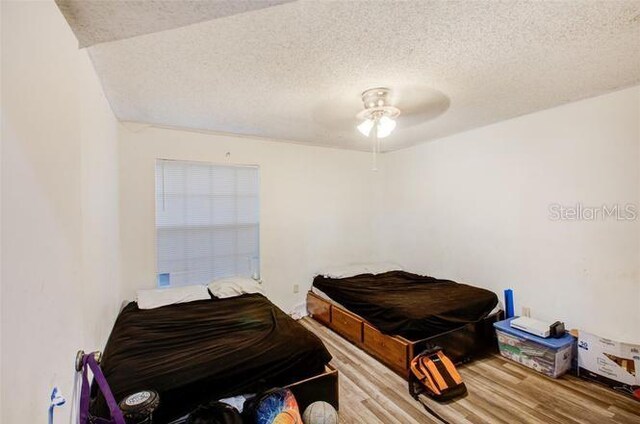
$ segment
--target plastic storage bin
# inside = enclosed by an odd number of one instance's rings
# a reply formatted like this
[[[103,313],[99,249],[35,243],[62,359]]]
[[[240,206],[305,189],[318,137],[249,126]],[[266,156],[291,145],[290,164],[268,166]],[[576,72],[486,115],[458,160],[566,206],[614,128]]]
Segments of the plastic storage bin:
[[[570,369],[572,361],[573,346],[576,339],[568,333],[561,338],[542,338],[511,327],[509,322],[518,317],[514,317],[493,324],[496,330],[500,352],[502,356],[519,363],[548,376],[555,378],[560,376]]]

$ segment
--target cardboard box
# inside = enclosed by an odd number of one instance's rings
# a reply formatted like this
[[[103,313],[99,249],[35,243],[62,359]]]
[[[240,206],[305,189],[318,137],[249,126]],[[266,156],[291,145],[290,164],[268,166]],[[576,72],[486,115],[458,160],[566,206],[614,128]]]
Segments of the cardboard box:
[[[640,402],[640,345],[619,342],[597,336],[580,330],[578,341],[578,376],[602,383],[616,390],[633,397]]]

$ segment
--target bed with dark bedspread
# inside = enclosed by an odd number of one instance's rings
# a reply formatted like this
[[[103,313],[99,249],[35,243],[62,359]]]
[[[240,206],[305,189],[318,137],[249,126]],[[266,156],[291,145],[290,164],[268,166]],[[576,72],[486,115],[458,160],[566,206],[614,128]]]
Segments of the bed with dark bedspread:
[[[259,391],[270,387],[281,386],[322,373],[331,356],[319,339],[260,294],[247,294],[238,297],[197,301],[141,311],[135,302],[130,303],[120,312],[105,348],[101,367],[117,401],[134,392],[145,389],[157,390],[160,395],[160,406],[154,415],[154,422],[166,422],[184,415],[200,404],[209,400]],[[100,396],[93,405],[93,414],[105,416],[106,412],[104,401]]]
[[[419,340],[462,327],[485,318],[498,304],[497,296],[493,292],[468,285],[402,271],[392,271],[380,274],[363,274],[351,277],[336,279],[319,276],[314,277],[313,285],[334,300],[368,321],[385,334],[399,335],[410,340]]]

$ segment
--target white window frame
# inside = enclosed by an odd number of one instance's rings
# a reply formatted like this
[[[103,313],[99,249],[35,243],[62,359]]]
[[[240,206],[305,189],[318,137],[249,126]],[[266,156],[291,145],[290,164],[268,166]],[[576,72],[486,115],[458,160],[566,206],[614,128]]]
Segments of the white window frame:
[[[210,280],[227,277],[236,276],[251,277],[259,281],[261,264],[260,255],[260,202],[261,198],[260,194],[260,167],[257,165],[250,165],[221,163],[202,161],[170,159],[157,158],[155,162],[154,174],[154,199],[155,203],[154,214],[155,246],[155,266],[156,286],[160,288],[165,287],[176,287],[188,285],[207,284]],[[160,265],[160,249],[158,217],[159,197],[161,195],[158,191],[158,169],[164,163],[169,163],[174,162],[187,165],[191,164],[203,166],[209,166],[213,168],[248,168],[255,169],[256,173],[256,213],[257,215],[255,224],[243,224],[255,227],[257,247],[256,245],[255,255],[250,258],[251,264],[249,265],[251,269],[250,276],[246,273],[237,273],[237,265],[235,274],[221,275],[206,281],[172,284],[171,279],[162,284]],[[238,229],[244,225],[236,223],[235,227],[237,238]],[[237,206],[238,193],[236,191],[235,196]],[[164,191],[164,176],[163,174],[162,187]],[[209,232],[214,230],[211,224]],[[162,195],[164,200],[165,195],[163,191]],[[165,275],[171,273],[162,273]]]

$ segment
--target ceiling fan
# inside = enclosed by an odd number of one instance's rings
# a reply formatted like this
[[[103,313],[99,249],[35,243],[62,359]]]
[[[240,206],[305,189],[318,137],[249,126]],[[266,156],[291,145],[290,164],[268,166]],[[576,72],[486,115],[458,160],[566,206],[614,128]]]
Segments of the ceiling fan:
[[[366,148],[370,146],[374,153],[373,169],[377,168],[377,155],[390,149],[399,140],[390,140],[396,138],[419,138],[421,131],[417,128],[443,114],[449,108],[449,98],[441,92],[425,85],[406,83],[387,85],[375,85],[355,96],[349,88],[349,84],[335,86],[332,94],[325,94],[314,110],[314,121],[332,131],[337,131],[341,136],[361,145],[362,134],[370,144]],[[389,138],[389,143],[384,142]]]
[[[395,119],[401,114],[400,109],[390,105],[390,89],[382,87],[368,89],[362,93],[362,99],[365,109],[360,112],[355,116],[362,121],[356,128],[365,136],[372,138],[373,165],[372,169],[377,171],[377,157],[380,152],[380,139],[384,138],[390,135],[396,127],[396,123]]]

